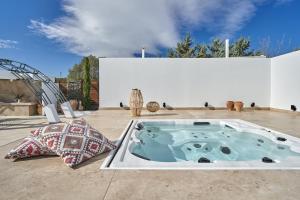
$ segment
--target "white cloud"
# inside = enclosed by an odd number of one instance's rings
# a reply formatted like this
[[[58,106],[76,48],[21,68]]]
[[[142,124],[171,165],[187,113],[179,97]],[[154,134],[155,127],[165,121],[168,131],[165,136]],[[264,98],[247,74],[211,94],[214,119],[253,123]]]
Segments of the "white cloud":
[[[1,48],[4,49],[16,48],[16,46],[18,43],[17,41],[9,40],[0,39],[0,50]]]
[[[81,55],[93,54],[99,56],[105,56],[109,57],[118,56],[131,56],[141,48],[146,46],[147,52],[155,53],[159,52],[159,47],[165,47],[167,48],[175,46],[180,37],[180,32],[189,32],[193,30],[206,30],[217,36],[224,37],[229,37],[242,28],[251,18],[260,4],[269,0],[166,0],[130,0],[126,1],[108,0],[65,0],[63,3],[63,8],[66,14],[62,17],[53,22],[48,24],[35,20],[31,20],[31,28],[46,36],[47,38],[52,39],[64,45],[67,50],[73,53]],[[274,0],[277,1],[289,1],[287,0]]]

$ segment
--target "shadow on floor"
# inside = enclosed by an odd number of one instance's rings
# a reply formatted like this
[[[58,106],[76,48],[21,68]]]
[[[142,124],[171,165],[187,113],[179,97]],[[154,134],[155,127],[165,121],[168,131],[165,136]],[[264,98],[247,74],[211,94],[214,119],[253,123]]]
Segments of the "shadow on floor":
[[[7,130],[16,129],[33,128],[37,128],[43,126],[48,124],[45,122],[34,123],[35,119],[39,119],[37,118],[25,118],[19,117],[21,118],[8,118],[0,119],[0,130]]]
[[[75,170],[85,166],[93,163],[100,160],[104,159],[108,156],[109,152],[107,152],[102,154],[101,154],[90,159],[84,162],[83,163],[76,166],[71,169],[74,169]]]
[[[45,126],[43,124],[39,125],[34,124],[36,125],[30,124],[27,126],[21,126],[15,127],[17,126],[5,127],[1,127],[0,125],[0,130],[11,130],[18,129],[33,128],[31,129],[39,128]]]
[[[23,158],[14,160],[14,162],[25,162],[31,160],[37,160],[42,159],[55,157],[59,158],[59,156],[55,155],[43,155],[39,156],[36,156],[27,158]]]
[[[108,156],[109,152],[108,152],[101,154],[90,159],[72,168],[73,169],[75,170],[88,165],[98,161],[101,160],[105,159]],[[17,159],[13,161],[16,162],[24,162],[33,160],[37,160],[41,159],[57,157],[59,160],[60,158],[60,157],[56,155],[45,155],[43,156],[38,156],[27,158]]]
[[[34,128],[38,128],[42,127],[46,125],[49,125],[45,123],[43,124],[21,124],[23,125],[17,124],[1,125],[0,126],[0,130],[6,130],[21,129]]]

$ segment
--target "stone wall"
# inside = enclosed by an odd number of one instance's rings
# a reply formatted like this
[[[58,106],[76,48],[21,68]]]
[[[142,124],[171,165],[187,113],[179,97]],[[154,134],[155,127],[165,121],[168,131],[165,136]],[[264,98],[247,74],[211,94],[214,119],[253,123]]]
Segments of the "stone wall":
[[[29,116],[37,114],[37,105],[34,103],[0,103],[0,116]]]
[[[21,102],[37,102],[37,100],[34,94],[27,86],[24,82],[23,80],[6,80],[2,79],[1,81],[0,79],[0,102],[10,103],[13,102],[17,102],[17,98],[16,100],[17,95],[22,96],[21,98]],[[35,81],[37,82],[35,83],[38,88],[41,88],[41,84],[39,81]]]

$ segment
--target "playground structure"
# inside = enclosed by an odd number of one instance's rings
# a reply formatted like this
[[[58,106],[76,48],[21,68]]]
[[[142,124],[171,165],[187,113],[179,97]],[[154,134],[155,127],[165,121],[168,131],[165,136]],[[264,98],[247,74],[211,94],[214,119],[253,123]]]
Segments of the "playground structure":
[[[53,93],[57,101],[56,102],[60,105],[62,110],[64,114],[67,118],[74,118],[75,116],[70,104],[66,98],[55,83],[47,76],[40,71],[26,64],[19,62],[7,59],[0,59],[0,68],[10,72],[14,76],[18,79],[23,80],[28,88],[32,91],[35,96],[37,101],[43,106],[44,111],[49,123],[56,123],[60,121],[57,111],[55,107],[55,103],[46,93],[43,88],[38,88],[34,83],[36,80],[41,81],[50,92]]]

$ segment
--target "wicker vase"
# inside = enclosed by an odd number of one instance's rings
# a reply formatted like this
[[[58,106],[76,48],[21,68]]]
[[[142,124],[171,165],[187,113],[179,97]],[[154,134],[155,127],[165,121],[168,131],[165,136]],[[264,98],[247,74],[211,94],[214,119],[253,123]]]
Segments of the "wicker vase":
[[[140,116],[141,114],[142,109],[143,105],[143,97],[141,91],[138,89],[132,89],[130,97],[129,104],[132,115],[132,116],[136,117],[134,116]]]
[[[232,101],[227,101],[226,105],[228,110],[231,111],[235,110],[234,109],[234,102]]]
[[[157,112],[160,108],[160,107],[159,103],[154,101],[151,101],[147,103],[146,107],[149,112]]]
[[[243,108],[243,104],[244,106],[243,102],[239,101],[235,102],[234,103],[234,107],[236,111],[241,112]]]

